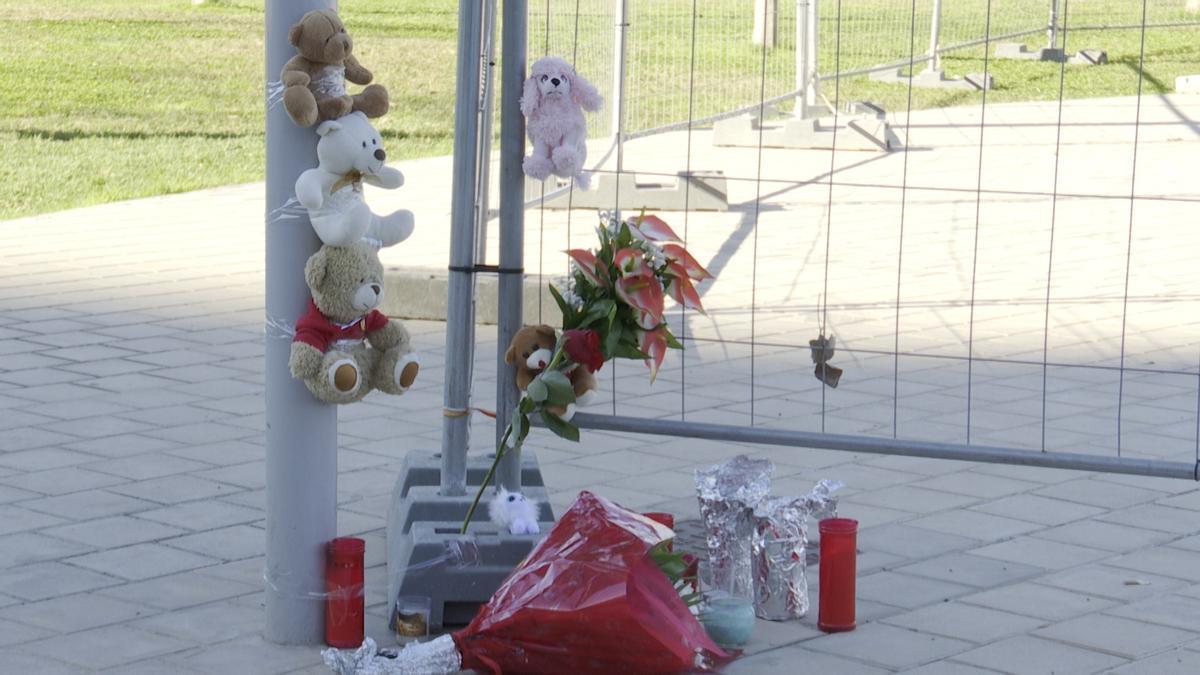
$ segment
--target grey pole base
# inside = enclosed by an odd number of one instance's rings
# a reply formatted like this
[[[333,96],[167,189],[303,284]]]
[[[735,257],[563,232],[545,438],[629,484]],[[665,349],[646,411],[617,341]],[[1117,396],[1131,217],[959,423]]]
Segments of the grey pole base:
[[[713,129],[713,142],[714,146],[757,147],[760,143],[764,147],[802,149],[829,149],[854,150],[885,152],[897,150],[902,147],[901,142],[884,118],[873,111],[869,114],[840,116],[837,128],[828,120],[812,118],[787,118],[780,124],[760,127],[760,121],[750,114],[715,122]]]
[[[1071,64],[1080,65],[1103,65],[1108,64],[1107,51],[1099,49],[1084,49],[1068,57],[1063,49],[1046,47],[1030,50],[1024,43],[999,43],[996,47],[994,57],[1001,59],[1030,60],[1060,63],[1064,61]]]
[[[530,452],[523,453],[521,471],[522,493],[540,503],[539,523],[542,535],[514,535],[499,531],[488,519],[487,494],[472,518],[472,525],[467,535],[459,535],[459,529],[473,497],[491,462],[491,457],[469,457],[467,464],[467,495],[445,497],[438,494],[441,468],[441,454],[412,452],[407,456],[394,488],[387,529],[388,614],[390,627],[394,628],[396,598],[403,596],[429,597],[431,601],[430,631],[434,633],[465,626],[491,597],[502,582],[553,525],[554,518],[536,459]],[[447,542],[473,540],[478,548],[478,565],[457,566],[433,562],[444,556]]]
[[[904,69],[873,71],[869,76],[871,81],[906,85],[911,81],[913,87],[952,89],[966,89],[980,91],[985,89],[992,90],[995,85],[994,79],[990,74],[970,73],[965,75],[961,78],[948,78],[942,70],[924,70],[915,74],[910,78],[904,74]]]
[[[527,201],[535,200],[538,207],[549,209],[611,209],[637,211],[643,209],[658,211],[728,211],[728,192],[726,179],[722,171],[678,172],[675,179],[657,183],[648,182],[646,178],[640,178],[633,172],[597,175],[594,188],[586,191],[575,188],[542,201],[540,197],[567,185],[552,177],[543,182],[528,178],[525,183],[525,197]]]

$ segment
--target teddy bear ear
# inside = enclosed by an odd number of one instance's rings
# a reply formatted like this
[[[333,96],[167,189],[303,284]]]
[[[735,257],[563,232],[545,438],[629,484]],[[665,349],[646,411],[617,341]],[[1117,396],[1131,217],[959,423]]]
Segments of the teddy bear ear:
[[[556,330],[551,326],[543,324],[536,327],[536,330],[538,334],[553,340],[557,338]]]
[[[514,340],[514,344],[510,345],[510,346],[505,353],[505,363],[511,364],[515,361],[516,355],[516,345]]]
[[[288,39],[290,44],[294,46],[298,46],[303,32],[303,23],[297,23],[290,28]]]
[[[305,266],[305,280],[310,289],[315,289],[319,287],[323,281],[325,277],[327,269],[327,249],[323,246],[309,258]]]
[[[342,124],[336,120],[328,120],[323,122],[317,127],[316,132],[318,136],[323,137],[335,131],[342,129]]]

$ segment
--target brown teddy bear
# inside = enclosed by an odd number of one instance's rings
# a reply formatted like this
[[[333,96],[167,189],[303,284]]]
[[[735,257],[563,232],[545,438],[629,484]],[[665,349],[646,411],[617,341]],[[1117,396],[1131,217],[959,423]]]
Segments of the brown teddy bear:
[[[400,322],[389,319],[376,309],[382,300],[383,268],[373,247],[365,242],[346,247],[322,246],[305,264],[305,279],[312,295],[307,313],[297,321],[289,362],[292,377],[302,379],[316,398],[329,403],[348,403],[360,400],[373,389],[399,395],[411,386],[419,371],[417,355],[412,352],[409,333]]]
[[[516,367],[516,384],[521,391],[525,391],[531,382],[550,363],[557,340],[556,330],[552,326],[544,325],[524,326],[513,337],[505,354],[505,362]],[[595,377],[587,368],[576,365],[567,374],[572,384],[578,405],[586,405],[594,396],[593,392],[597,387]],[[568,420],[574,415],[576,404],[569,404],[565,406],[546,406],[548,410]]]
[[[388,92],[380,84],[370,84],[373,75],[352,56],[353,41],[334,10],[314,10],[307,13],[289,31],[289,40],[300,52],[285,64],[280,79],[284,89],[283,103],[288,114],[298,126],[308,127],[322,121],[340,118],[354,111],[362,111],[369,119],[383,116],[389,109]],[[360,94],[348,95],[345,86],[346,79],[355,84],[368,85]]]

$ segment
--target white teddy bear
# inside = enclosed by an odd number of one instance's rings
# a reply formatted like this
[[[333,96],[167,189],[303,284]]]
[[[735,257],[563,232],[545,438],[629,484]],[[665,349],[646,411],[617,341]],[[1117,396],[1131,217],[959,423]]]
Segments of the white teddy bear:
[[[320,138],[317,145],[318,167],[303,172],[295,184],[297,201],[307,209],[312,226],[324,244],[339,247],[350,246],[362,240],[384,247],[396,244],[410,236],[415,228],[412,211],[400,210],[382,217],[373,213],[364,201],[362,183],[366,183],[386,189],[395,189],[403,185],[404,179],[400,171],[383,165],[387,155],[382,147],[381,137],[361,111],[340,118],[323,122],[316,130]]]
[[[498,527],[505,528],[512,534],[538,534],[540,530],[538,523],[538,505],[536,501],[527,500],[525,496],[518,492],[511,492],[501,487],[489,505],[489,518]]]

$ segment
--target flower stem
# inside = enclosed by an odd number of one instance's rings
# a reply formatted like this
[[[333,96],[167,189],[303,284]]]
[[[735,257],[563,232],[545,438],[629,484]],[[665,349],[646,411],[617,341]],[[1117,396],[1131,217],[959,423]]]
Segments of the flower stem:
[[[460,530],[460,534],[466,534],[473,515],[476,510],[484,492],[494,476],[495,472],[500,461],[504,456],[507,446],[507,442],[512,433],[512,424],[510,423],[507,427],[498,445],[496,456],[488,471],[484,477],[478,490],[467,512]]]

